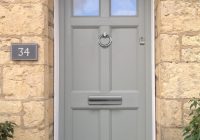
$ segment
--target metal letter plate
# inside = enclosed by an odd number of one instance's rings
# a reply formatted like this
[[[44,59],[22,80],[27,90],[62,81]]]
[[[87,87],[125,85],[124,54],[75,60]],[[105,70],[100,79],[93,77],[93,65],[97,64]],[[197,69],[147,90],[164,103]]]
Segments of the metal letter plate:
[[[19,44],[21,43],[14,43],[16,44],[11,44],[11,60],[24,60],[29,61],[34,60],[38,60],[38,45],[34,43],[27,43],[23,44],[25,43]]]
[[[122,97],[120,96],[89,96],[88,99],[88,104],[91,105],[121,105],[122,103]]]

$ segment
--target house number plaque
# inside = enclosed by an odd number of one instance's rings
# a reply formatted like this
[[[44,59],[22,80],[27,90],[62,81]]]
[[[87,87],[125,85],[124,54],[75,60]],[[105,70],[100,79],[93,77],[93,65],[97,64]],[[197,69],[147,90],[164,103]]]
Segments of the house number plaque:
[[[38,45],[34,43],[26,44],[21,43],[23,44],[16,43],[18,44],[12,44],[11,47],[11,60],[23,60],[25,61],[28,60],[26,61],[31,60],[38,60]]]

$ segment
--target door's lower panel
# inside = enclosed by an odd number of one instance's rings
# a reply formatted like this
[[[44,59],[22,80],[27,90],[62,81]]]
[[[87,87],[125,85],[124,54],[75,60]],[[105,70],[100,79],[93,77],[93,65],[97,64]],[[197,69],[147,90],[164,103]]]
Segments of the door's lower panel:
[[[124,140],[137,140],[138,125],[140,125],[138,120],[138,115],[137,117],[138,111],[136,110],[72,110],[73,117],[71,118],[73,119],[72,124],[73,132],[72,136],[73,140]]]
[[[99,111],[91,110],[73,110],[73,119],[72,124],[73,130],[73,134],[72,136],[73,140],[100,140],[99,137],[100,137],[99,132],[100,132],[99,123]]]

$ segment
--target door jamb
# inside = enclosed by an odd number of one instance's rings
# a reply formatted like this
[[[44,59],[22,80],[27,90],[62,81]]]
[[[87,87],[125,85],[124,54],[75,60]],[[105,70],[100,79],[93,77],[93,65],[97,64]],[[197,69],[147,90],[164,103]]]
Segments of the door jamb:
[[[60,76],[60,72],[64,71],[64,66],[63,62],[59,61],[64,59],[64,54],[60,54],[64,52],[64,41],[63,37],[65,34],[64,35],[64,30],[60,28],[63,23],[64,25],[64,19],[59,16],[59,13],[65,13],[63,12],[64,8],[64,5],[62,0],[54,0],[54,140],[64,140],[64,123],[60,120],[64,120],[64,113],[61,108],[64,106],[64,80],[63,76]],[[151,54],[148,53],[146,54],[147,58],[145,59],[149,59],[152,61],[151,62],[147,68],[147,74],[151,80],[151,83],[147,83],[147,91],[151,91],[152,94],[148,95],[152,97],[147,97],[148,99],[152,98],[151,103],[147,103],[146,107],[148,111],[150,107],[151,114],[151,120],[153,121],[148,123],[146,128],[149,129],[150,126],[152,131],[148,133],[148,130],[147,133],[147,139],[151,136],[152,140],[156,140],[156,136],[155,113],[155,37],[154,39],[155,33],[155,26],[154,28],[155,23],[154,18],[155,14],[154,9],[154,0],[148,1],[150,0],[146,0],[147,3],[145,9],[149,9],[146,11],[152,11],[147,13],[150,13],[148,14],[144,14],[146,15],[145,20],[148,20],[145,27],[149,27],[147,33],[151,33],[151,36],[147,36],[146,40],[146,44],[151,44],[151,46],[147,46],[147,50],[151,52]],[[152,23],[149,26],[148,23]],[[148,104],[152,104],[149,107]],[[151,5],[150,7],[147,5]],[[148,116],[146,115],[146,117],[150,117]]]

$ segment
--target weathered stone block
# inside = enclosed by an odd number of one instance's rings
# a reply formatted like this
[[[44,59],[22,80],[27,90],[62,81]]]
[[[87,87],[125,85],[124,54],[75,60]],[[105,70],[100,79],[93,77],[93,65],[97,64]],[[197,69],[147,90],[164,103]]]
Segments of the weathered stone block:
[[[9,121],[13,122],[18,126],[22,125],[21,124],[21,120],[20,116],[6,115],[0,115],[0,124],[2,122]]]
[[[32,102],[23,103],[23,104],[25,115],[23,116],[24,124],[25,127],[30,127],[42,125],[44,124],[45,107],[45,103],[42,101],[30,101]]]
[[[49,12],[48,17],[49,26],[53,27],[54,23],[54,13],[53,12]]]
[[[197,4],[197,16],[200,16],[200,4]]]
[[[0,50],[3,51],[9,51],[10,50],[9,46],[11,46],[11,43],[19,43],[20,42],[20,38],[5,37],[0,37]]]
[[[178,127],[182,126],[182,115],[181,102],[173,100],[158,99],[157,97],[156,104],[157,102],[156,114],[157,118],[157,122],[161,125],[167,127]]]
[[[187,62],[200,62],[200,48],[185,48],[181,50],[181,60]]]
[[[53,98],[51,99],[49,99],[46,104],[47,104],[47,108],[46,108],[48,120],[48,125],[53,123],[54,119],[54,103]]]
[[[44,85],[45,83],[44,87],[44,91],[45,97],[50,97],[51,92],[50,94],[50,87],[51,89],[50,84],[50,77],[51,79],[50,74],[50,67],[49,66],[45,66],[44,80]]]
[[[54,69],[55,68],[51,67],[48,69],[50,70],[49,77],[49,83],[48,81],[49,85],[49,97],[53,97],[54,95]]]
[[[53,27],[49,26],[48,33],[49,38],[52,40],[54,39],[54,31]]]
[[[155,35],[156,37],[159,36],[161,28],[161,25],[160,27],[161,23],[161,10],[160,5],[161,7],[160,2],[160,0],[157,0],[155,10],[154,8],[155,16]]]
[[[54,125],[50,125],[49,128],[49,138],[50,136],[49,140],[53,140],[54,136]]]
[[[173,35],[161,34],[160,37],[160,49],[161,47],[160,51],[161,61],[179,61],[180,59],[180,49],[179,36],[175,35]]]
[[[51,136],[50,135],[49,140],[54,140],[54,138],[55,137]]]
[[[2,101],[1,99],[0,104],[0,113],[10,114],[11,113],[18,113],[22,111],[22,106],[20,101]]]
[[[20,2],[20,0],[1,0],[0,3],[13,3]]]
[[[160,69],[160,73],[159,77],[160,81],[159,86],[160,84],[160,91],[159,96],[161,96],[163,98],[186,98],[199,97],[200,85],[200,72],[199,74],[200,68],[200,64],[196,63],[178,63],[180,64],[172,63],[164,63],[159,65]]]
[[[48,5],[50,10],[53,11],[54,11],[54,0],[48,0]]]
[[[192,36],[186,36],[186,35],[182,37],[182,45],[187,46],[200,46],[200,35]]]
[[[0,5],[0,18],[1,16],[0,25],[0,34],[5,35],[40,35],[42,34],[47,35],[48,31],[48,17],[47,15],[48,11],[47,7],[41,4],[34,4],[29,3],[25,4],[10,4],[6,6],[4,6]]]
[[[2,90],[2,67],[0,65],[0,80],[1,78],[0,83],[0,96],[1,98]]]
[[[191,103],[187,102],[183,104],[183,120],[184,126],[188,125],[190,121],[192,118],[190,115],[189,117],[190,111],[191,113],[190,108],[190,104]]]
[[[17,128],[15,132],[14,140],[50,140],[47,138],[49,137],[47,132],[46,134],[46,131],[48,130],[43,129],[45,130],[33,129],[23,129]]]
[[[51,66],[53,66],[54,62],[54,42],[53,41],[49,39],[48,42],[48,52],[44,53],[47,55],[45,56],[47,59],[47,64]]]
[[[160,38],[160,34],[156,39],[156,43],[155,41],[156,45],[155,50],[155,56],[156,54],[155,58],[156,64],[159,64],[161,61],[161,47]]]
[[[156,85],[155,89],[156,87],[156,97],[159,97],[160,91],[160,67],[158,66],[156,66],[155,75],[155,79]]]
[[[161,1],[161,7],[160,5],[161,11],[161,32],[175,33],[179,32],[192,31],[199,31],[200,29],[200,25],[199,27],[200,21],[200,17],[196,15],[196,13],[197,9],[199,8],[194,5],[197,4],[190,1],[185,1],[181,0],[177,1],[173,0],[174,1],[169,0],[171,1]]]
[[[38,3],[42,4],[42,3],[47,5],[48,4],[48,0],[21,0],[21,3]],[[50,0],[52,1],[54,0]]]
[[[156,129],[156,140],[161,140],[161,128],[159,124],[157,122]]]
[[[182,131],[184,130],[177,128],[163,128],[162,131],[162,140],[183,140]]]
[[[53,79],[54,78],[53,75],[53,68],[49,66],[45,66],[45,76],[44,74],[45,80],[45,97],[51,97],[49,98],[53,97],[54,84]]]
[[[5,64],[10,62],[10,49],[11,43],[20,43],[20,39],[19,38],[5,37],[0,37],[0,64]]]
[[[8,98],[16,99],[35,98],[33,97],[39,98],[44,97],[44,66],[42,65],[29,66],[27,65],[11,65],[9,66],[4,66],[3,69],[3,93],[7,99]]]

